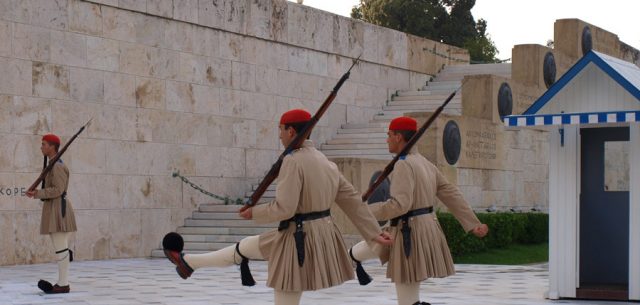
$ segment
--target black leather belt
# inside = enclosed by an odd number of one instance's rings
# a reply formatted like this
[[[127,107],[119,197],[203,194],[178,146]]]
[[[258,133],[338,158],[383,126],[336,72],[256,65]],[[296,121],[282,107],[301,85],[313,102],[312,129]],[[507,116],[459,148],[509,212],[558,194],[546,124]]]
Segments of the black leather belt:
[[[397,226],[399,221],[402,221],[402,226],[401,231],[403,238],[403,246],[404,252],[406,257],[409,257],[411,252],[411,228],[408,223],[409,218],[421,215],[433,213],[433,207],[428,207],[426,208],[421,208],[409,211],[407,213],[390,220],[390,226]]]
[[[296,214],[291,218],[280,222],[278,227],[278,231],[284,230],[288,228],[290,222],[295,222],[296,226],[296,229],[294,233],[294,238],[297,252],[298,262],[299,266],[302,266],[305,258],[304,245],[305,232],[302,229],[303,222],[323,218],[330,216],[330,210],[328,209],[323,211]]]

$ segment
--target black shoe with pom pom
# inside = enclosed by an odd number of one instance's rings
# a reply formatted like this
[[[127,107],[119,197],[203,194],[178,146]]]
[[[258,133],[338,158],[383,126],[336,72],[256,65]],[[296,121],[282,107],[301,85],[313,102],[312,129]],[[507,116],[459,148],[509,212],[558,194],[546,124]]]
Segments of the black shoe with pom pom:
[[[183,257],[184,255],[182,251],[184,247],[184,241],[181,235],[174,232],[169,232],[163,239],[163,247],[165,256],[176,266],[176,270],[178,274],[181,278],[186,279],[190,277],[194,271],[186,262]]]

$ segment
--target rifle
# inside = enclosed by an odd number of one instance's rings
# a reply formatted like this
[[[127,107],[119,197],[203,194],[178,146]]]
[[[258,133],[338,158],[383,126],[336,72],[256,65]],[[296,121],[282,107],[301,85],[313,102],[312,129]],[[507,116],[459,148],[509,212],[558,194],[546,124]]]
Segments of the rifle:
[[[375,182],[369,186],[368,190],[362,195],[362,201],[365,203],[375,190],[390,174],[393,170],[396,163],[400,157],[406,155],[412,148],[444,109],[446,105],[450,102],[460,88],[459,88],[452,92],[448,97],[441,106],[440,105],[437,109],[421,127],[417,131],[407,143],[401,151],[386,166],[381,174],[377,178]]]
[[[32,191],[36,189],[39,183],[43,181],[47,174],[51,171],[53,167],[60,158],[66,151],[69,146],[78,136],[90,123],[92,119],[90,119],[85,125],[81,127],[79,131],[71,137],[61,150],[50,160],[48,165],[43,169],[40,175],[33,184],[29,187],[28,191]]]
[[[240,210],[240,213],[251,207],[256,205],[258,201],[266,191],[269,186],[278,176],[284,158],[294,150],[299,148],[308,137],[314,127],[328,108],[337,95],[337,93],[346,80],[349,78],[351,70],[358,62],[361,55],[353,61],[353,63],[346,73],[341,77],[329,95],[315,114],[311,119],[286,148],[273,165],[254,192],[248,201]]]

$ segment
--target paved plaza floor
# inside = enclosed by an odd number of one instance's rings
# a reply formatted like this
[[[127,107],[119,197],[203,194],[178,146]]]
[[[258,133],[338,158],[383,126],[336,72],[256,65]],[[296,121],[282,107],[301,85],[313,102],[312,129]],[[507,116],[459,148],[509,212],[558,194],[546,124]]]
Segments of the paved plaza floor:
[[[169,261],[164,259],[122,259],[115,260],[72,262],[70,271],[71,293],[60,295],[45,295],[38,290],[36,283],[41,278],[52,281],[56,278],[57,267],[54,263],[44,264],[0,267],[0,305],[34,304],[97,305],[109,304],[118,305],[158,304],[176,305],[233,304],[261,305],[274,303],[272,289],[265,286],[266,262],[251,262],[252,272],[258,284],[253,287],[241,287],[238,267],[199,270],[188,280],[180,280]],[[442,279],[434,279],[422,284],[421,291],[422,300],[434,304],[496,304],[500,305],[569,304],[589,305],[594,304],[634,304],[621,302],[604,302],[568,300],[554,301],[543,299],[547,288],[548,274],[545,265],[518,266],[457,265],[457,275]],[[386,305],[397,304],[393,285],[384,275],[384,268],[370,262],[364,266],[375,279],[369,286],[360,286],[355,279],[337,287],[318,291],[304,293],[301,304],[326,305],[349,304]]]

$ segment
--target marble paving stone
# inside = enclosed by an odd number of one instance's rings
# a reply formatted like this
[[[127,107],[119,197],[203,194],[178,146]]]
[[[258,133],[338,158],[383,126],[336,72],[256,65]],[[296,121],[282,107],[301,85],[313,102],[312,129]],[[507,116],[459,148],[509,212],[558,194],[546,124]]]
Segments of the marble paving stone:
[[[179,278],[170,262],[164,259],[119,259],[98,261],[79,261],[71,264],[70,277],[72,293],[64,295],[45,295],[37,289],[36,283],[39,278],[54,280],[58,268],[53,263],[0,267],[0,303],[9,305],[26,304],[108,304],[112,305],[123,304],[129,305],[148,304],[208,304],[273,304],[273,290],[265,286],[267,264],[257,260],[251,263],[252,273],[258,284],[253,287],[240,286],[238,267],[199,269],[186,281]],[[567,300],[553,301],[544,299],[543,295],[548,283],[548,273],[545,265],[520,266],[456,265],[457,274],[448,278],[428,280],[421,285],[421,299],[432,304],[447,304],[464,305],[479,304],[514,305],[571,304],[589,305],[598,304],[633,304],[624,302],[578,301]],[[365,267],[375,280],[367,286],[360,286],[355,279],[332,288],[304,293],[300,304],[328,305],[333,304],[352,304],[395,305],[397,301],[393,285],[384,275],[386,270],[375,263],[366,263]]]

